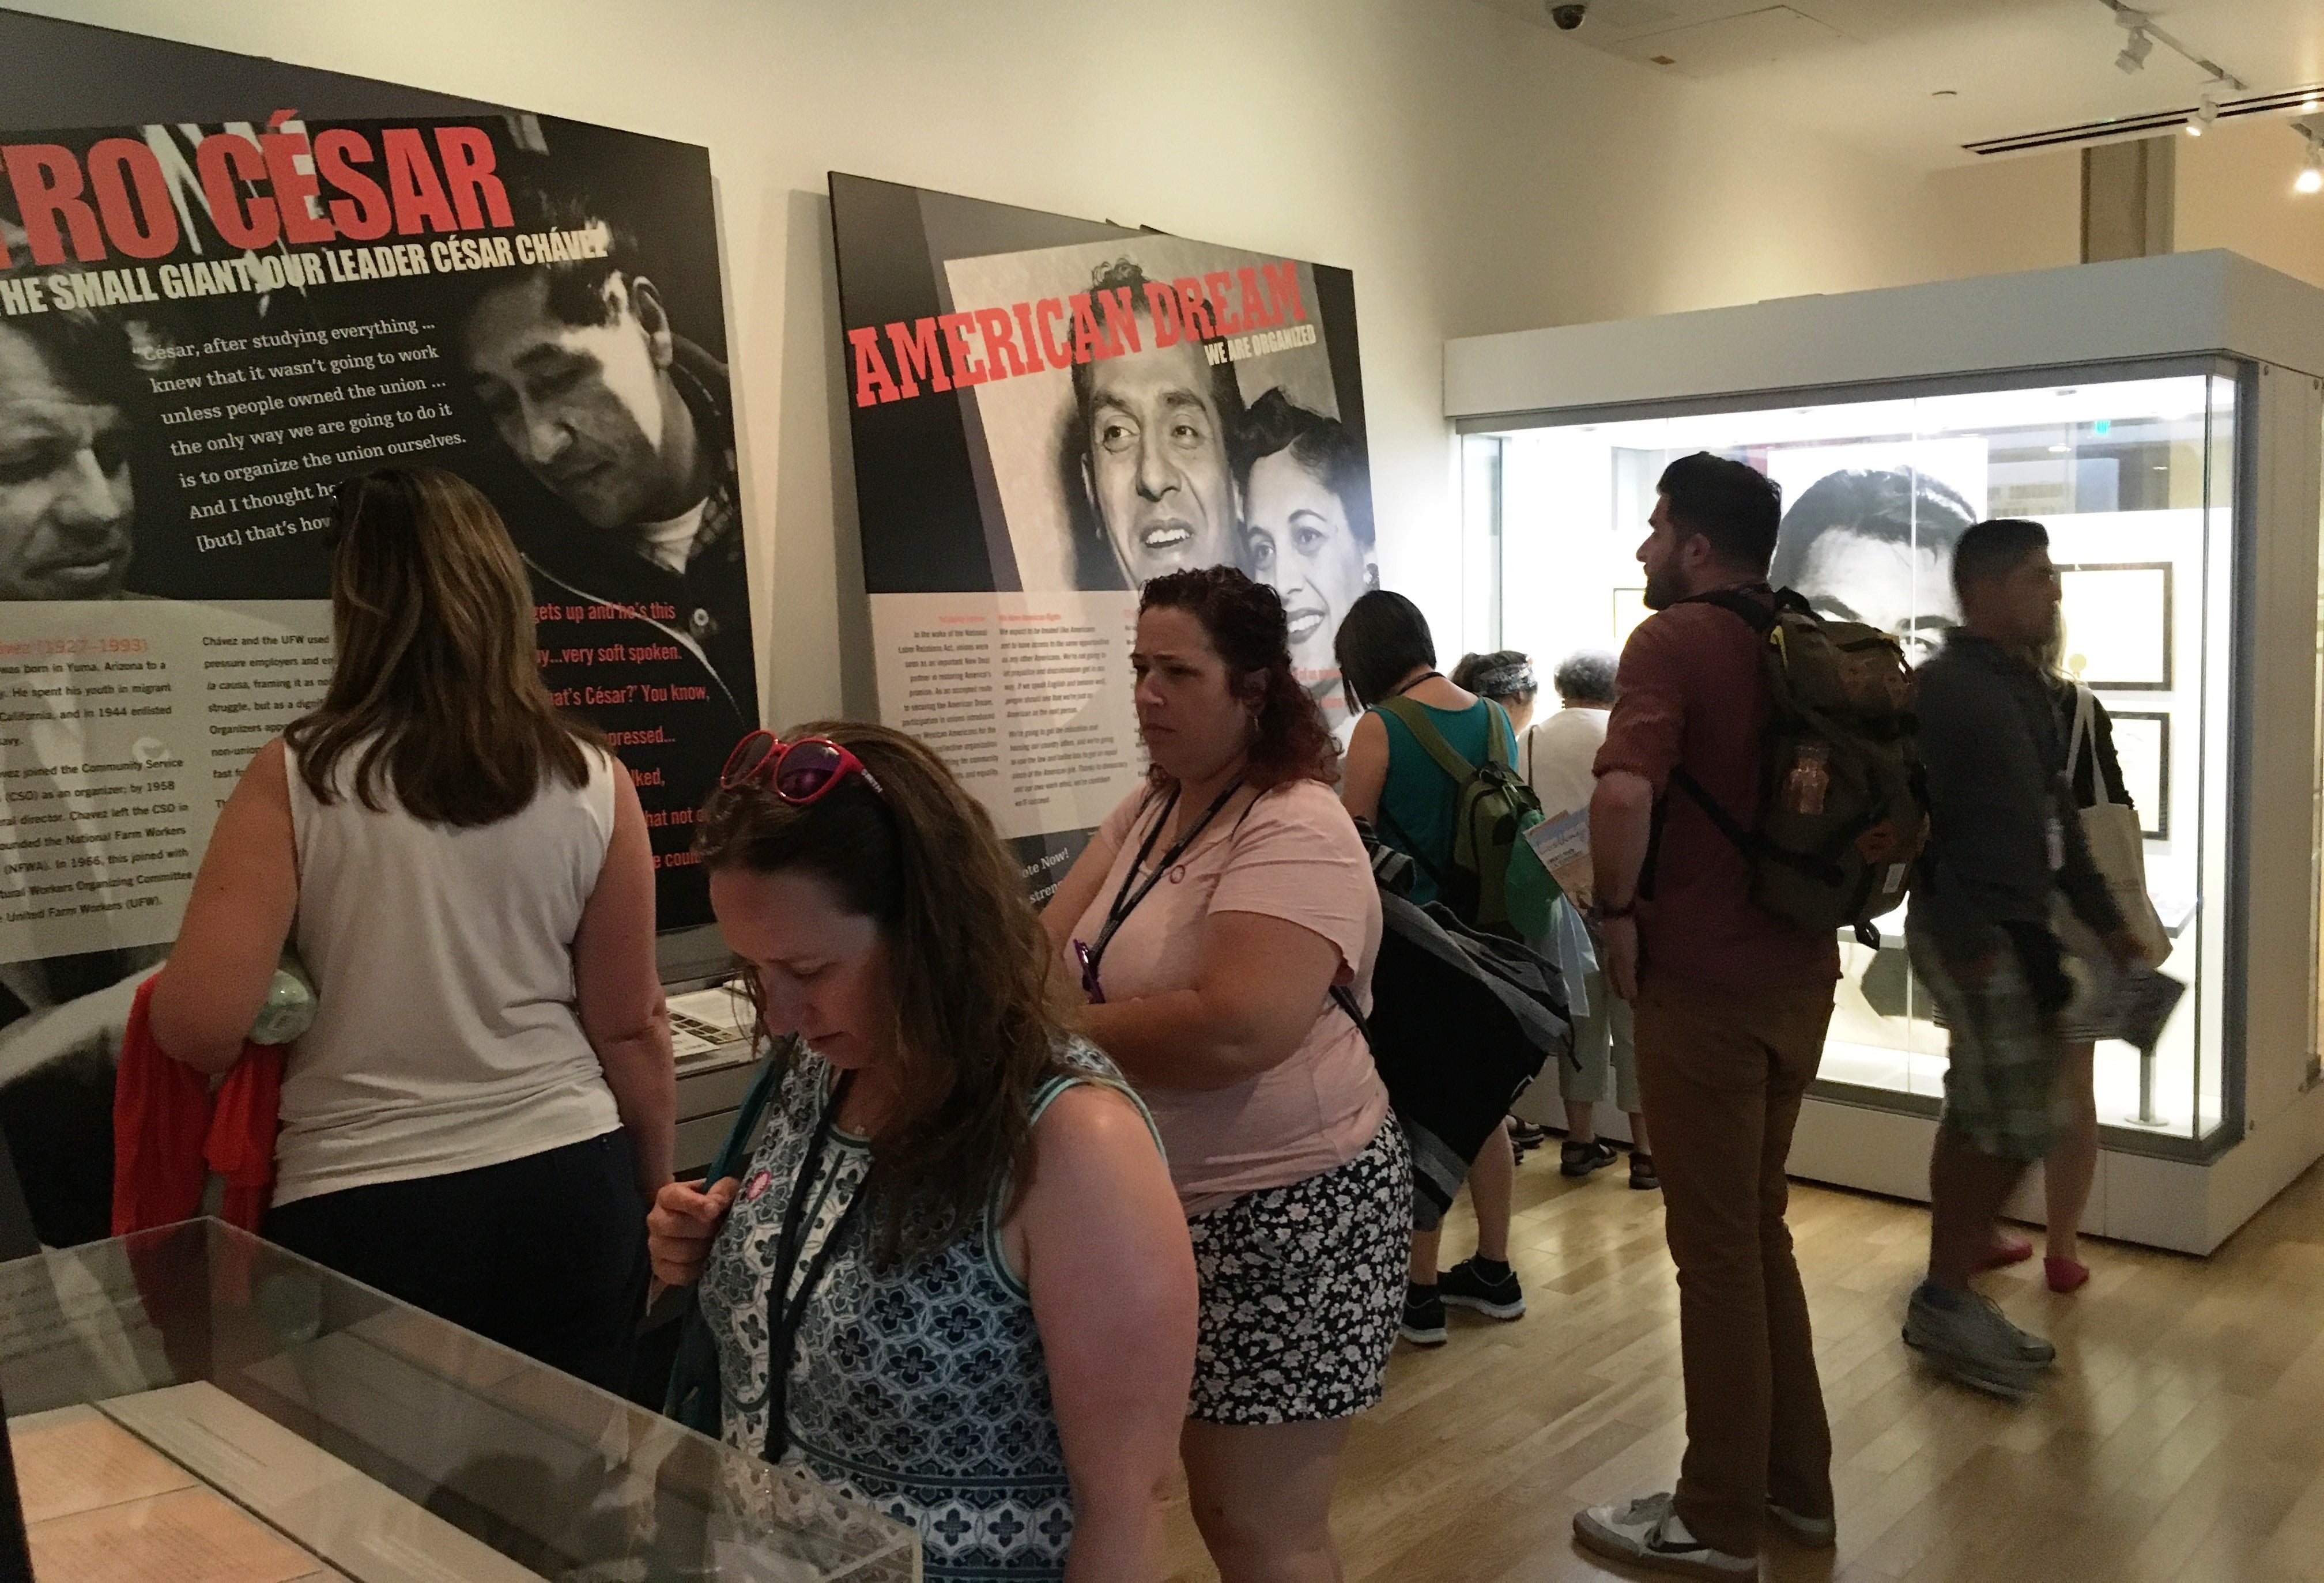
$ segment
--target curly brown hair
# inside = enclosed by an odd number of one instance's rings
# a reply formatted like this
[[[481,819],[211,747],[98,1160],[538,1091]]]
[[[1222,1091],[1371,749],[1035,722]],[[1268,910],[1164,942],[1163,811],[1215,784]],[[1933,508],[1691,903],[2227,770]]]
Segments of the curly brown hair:
[[[1332,784],[1338,777],[1339,750],[1315,701],[1293,675],[1286,612],[1276,589],[1255,583],[1235,567],[1219,566],[1178,571],[1152,579],[1144,587],[1139,611],[1179,608],[1194,616],[1228,668],[1230,687],[1241,700],[1256,702],[1257,732],[1243,779],[1261,793],[1299,778]],[[1157,766],[1153,773],[1157,786],[1169,779]]]
[[[881,1227],[876,1254],[883,1264],[936,1249],[973,1230],[991,1204],[1008,1213],[1032,1179],[1031,1099],[1041,1083],[1058,1072],[1065,1026],[1047,942],[1019,874],[985,813],[932,750],[905,733],[874,724],[829,720],[783,732],[786,741],[821,735],[849,748],[880,781],[879,793],[853,778],[809,805],[790,805],[756,783],[714,792],[698,815],[695,849],[706,870],[812,873],[846,911],[875,920],[890,957],[901,1104],[872,1143]]]

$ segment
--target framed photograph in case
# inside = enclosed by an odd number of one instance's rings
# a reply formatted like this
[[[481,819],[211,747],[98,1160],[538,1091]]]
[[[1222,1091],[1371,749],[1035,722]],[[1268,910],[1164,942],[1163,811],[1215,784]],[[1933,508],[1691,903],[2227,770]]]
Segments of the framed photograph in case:
[[[2171,715],[2158,712],[2124,712],[2108,709],[2114,743],[2123,776],[2125,789],[2137,810],[2142,833],[2152,840],[2168,840],[2170,830],[2170,773]]]
[[[2172,687],[2173,568],[2169,562],[2060,565],[2067,669],[2087,686],[2100,691],[2168,691]]]

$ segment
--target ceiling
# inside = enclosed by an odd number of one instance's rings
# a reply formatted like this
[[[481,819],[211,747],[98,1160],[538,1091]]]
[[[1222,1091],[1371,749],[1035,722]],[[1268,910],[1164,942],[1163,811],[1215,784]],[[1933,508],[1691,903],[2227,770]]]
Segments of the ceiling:
[[[2114,62],[2126,35],[2102,0],[1592,0],[1579,31],[1557,31],[1544,0],[1467,0],[1539,25],[1561,46],[1618,59],[1620,71],[1692,79],[1698,92],[1738,115],[1790,122],[1924,169],[1974,161],[1962,146],[1988,139],[2192,107],[2208,76],[2159,44],[2138,72],[2125,74]],[[2324,0],[2155,0],[2146,8],[2158,26],[2264,93],[2324,84]]]

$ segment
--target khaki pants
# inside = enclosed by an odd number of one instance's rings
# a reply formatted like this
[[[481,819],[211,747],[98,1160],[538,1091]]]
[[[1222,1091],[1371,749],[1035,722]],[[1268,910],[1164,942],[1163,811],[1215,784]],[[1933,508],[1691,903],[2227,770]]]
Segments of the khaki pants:
[[[1677,1512],[1695,1537],[1731,1555],[1757,1555],[1767,1500],[1812,1517],[1831,1514],[1831,1440],[1813,1356],[1809,1312],[1786,1222],[1785,1162],[1804,1090],[1817,1070],[1834,999],[1831,986],[1736,992],[1648,980],[1635,1008],[1638,1076],[1665,1204],[1666,1238],[1678,1271],[1688,1441],[1677,1487]]]

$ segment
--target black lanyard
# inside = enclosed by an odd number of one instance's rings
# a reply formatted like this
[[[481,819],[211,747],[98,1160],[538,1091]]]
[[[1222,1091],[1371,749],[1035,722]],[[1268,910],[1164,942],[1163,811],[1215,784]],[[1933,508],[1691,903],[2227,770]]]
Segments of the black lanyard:
[[[1175,787],[1123,879],[1098,937],[1086,953],[1085,977],[1094,984],[1103,954],[1116,932],[1242,787],[1240,777],[1227,786],[1196,822],[1166,852],[1145,880],[1132,894],[1131,888],[1175,809],[1179,791]]]
[[[787,1410],[788,1376],[798,1331],[815,1290],[857,1211],[870,1195],[868,1179],[859,1188],[814,1255],[793,1298],[788,1289],[809,1227],[808,1196],[823,1172],[824,1155],[854,1073],[843,1072],[824,1108],[795,1181],[780,1227],[769,1298],[769,1414],[763,1457],[770,1464],[779,1461],[788,1445]],[[816,1198],[816,1210],[819,1212],[823,1198]]]

